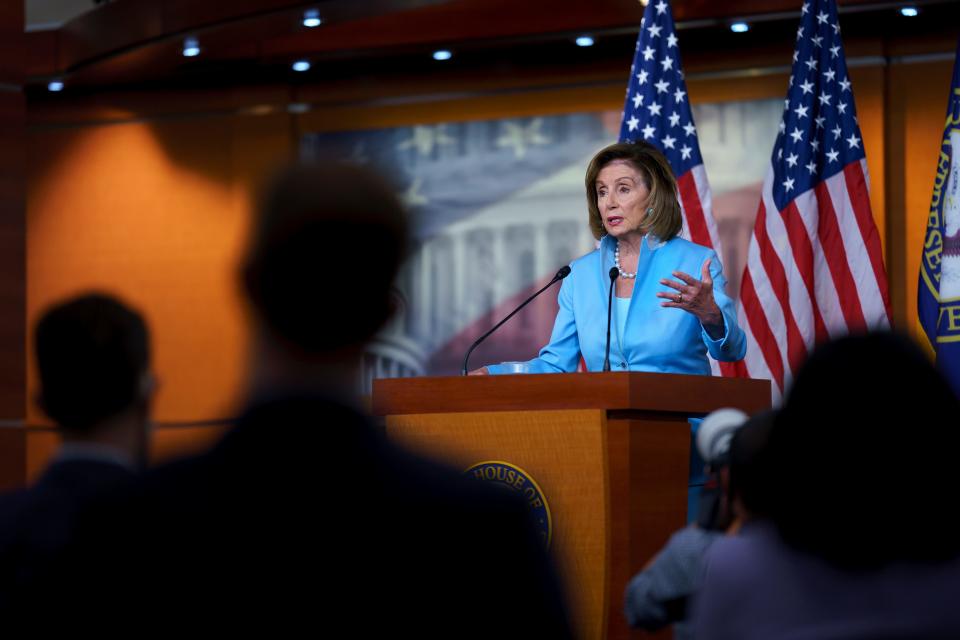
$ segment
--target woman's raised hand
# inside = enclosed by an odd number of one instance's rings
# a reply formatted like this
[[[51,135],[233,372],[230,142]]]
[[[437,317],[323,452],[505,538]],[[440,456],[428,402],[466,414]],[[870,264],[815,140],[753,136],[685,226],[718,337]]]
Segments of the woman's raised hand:
[[[723,327],[723,316],[713,296],[713,280],[709,270],[711,259],[707,259],[702,266],[701,280],[696,279],[686,273],[679,271],[672,272],[673,276],[679,280],[663,279],[659,282],[674,289],[677,293],[669,292],[657,292],[657,297],[666,299],[660,306],[679,308],[695,315],[704,327]]]

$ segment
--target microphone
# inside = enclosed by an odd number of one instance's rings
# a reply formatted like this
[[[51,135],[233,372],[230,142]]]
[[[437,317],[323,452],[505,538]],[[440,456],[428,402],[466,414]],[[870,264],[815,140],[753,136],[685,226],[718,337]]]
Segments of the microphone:
[[[610,343],[611,322],[612,312],[612,301],[614,285],[619,275],[619,269],[612,266],[608,274],[611,282],[609,290],[608,301],[607,327],[606,338],[605,360],[603,366],[603,371],[610,371],[610,363],[609,359]]]
[[[571,271],[570,266],[565,266],[560,269],[549,283],[528,298],[508,315],[499,322],[491,329],[475,341],[466,352],[463,362],[462,370],[461,374],[466,376],[468,371],[468,360],[473,350],[490,335],[528,304],[538,296],[557,282],[563,279],[569,275]]]

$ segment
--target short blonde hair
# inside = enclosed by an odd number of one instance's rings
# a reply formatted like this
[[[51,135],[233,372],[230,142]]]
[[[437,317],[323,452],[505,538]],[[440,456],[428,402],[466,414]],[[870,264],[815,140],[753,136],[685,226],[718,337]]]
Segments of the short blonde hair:
[[[596,154],[589,164],[585,178],[586,195],[589,213],[589,226],[595,238],[599,239],[606,234],[597,202],[598,199],[596,181],[601,170],[613,161],[624,160],[640,173],[650,193],[647,208],[653,211],[644,218],[643,229],[645,233],[651,233],[661,240],[666,241],[678,235],[682,227],[682,218],[680,206],[677,196],[677,184],[667,158],[654,146],[641,140],[633,143],[619,143],[608,146]]]

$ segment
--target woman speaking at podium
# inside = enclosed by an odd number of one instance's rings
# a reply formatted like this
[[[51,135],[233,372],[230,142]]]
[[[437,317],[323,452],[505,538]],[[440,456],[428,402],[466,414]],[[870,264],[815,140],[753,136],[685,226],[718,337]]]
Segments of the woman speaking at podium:
[[[656,147],[643,142],[614,144],[603,149],[590,161],[585,178],[591,232],[600,240],[598,249],[572,262],[570,275],[563,280],[558,297],[559,310],[549,343],[540,350],[539,356],[525,363],[492,365],[475,370],[474,374],[575,372],[581,353],[589,371],[603,371],[607,339],[609,286],[616,275],[610,334],[610,369],[614,371],[642,371],[709,375],[711,371],[707,354],[723,362],[743,359],[747,347],[743,330],[738,326],[733,302],[724,290],[726,282],[716,252],[678,237],[682,224],[676,181],[666,158]]]

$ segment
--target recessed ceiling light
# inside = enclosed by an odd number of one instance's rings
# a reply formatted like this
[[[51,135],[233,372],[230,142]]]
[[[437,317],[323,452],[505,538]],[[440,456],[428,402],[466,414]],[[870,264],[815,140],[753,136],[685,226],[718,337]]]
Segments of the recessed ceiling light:
[[[433,59],[440,61],[448,60],[452,58],[452,53],[448,50],[438,50],[433,53]]]
[[[185,39],[182,54],[186,57],[194,57],[200,54],[200,49],[197,38],[190,37]]]
[[[575,41],[578,46],[583,47],[588,47],[594,45],[595,42],[593,38],[589,36],[579,36]]]
[[[311,28],[319,26],[323,23],[320,17],[318,9],[309,9],[305,11],[302,23],[305,27]]]
[[[743,33],[749,31],[750,27],[748,23],[740,21],[741,22],[735,22],[730,25],[731,32],[739,33]]]
[[[906,17],[916,17],[919,12],[917,8],[912,6],[910,7],[903,7],[899,10],[901,14]]]
[[[64,83],[59,80],[53,80],[48,83],[47,87],[49,91],[54,92],[58,92],[64,90]]]
[[[303,72],[308,71],[311,67],[310,62],[305,60],[298,60],[292,64],[292,70],[299,72]]]

